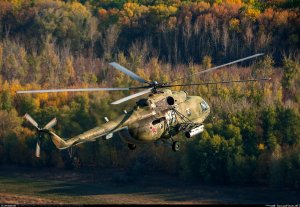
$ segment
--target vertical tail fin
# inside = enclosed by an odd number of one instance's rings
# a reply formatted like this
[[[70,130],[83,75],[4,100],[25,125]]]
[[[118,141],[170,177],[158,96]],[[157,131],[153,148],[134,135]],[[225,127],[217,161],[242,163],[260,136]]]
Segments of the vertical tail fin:
[[[47,133],[51,136],[52,141],[57,148],[61,150],[61,149],[65,149],[71,146],[70,144],[69,144],[64,140],[53,132],[48,130],[47,129]]]

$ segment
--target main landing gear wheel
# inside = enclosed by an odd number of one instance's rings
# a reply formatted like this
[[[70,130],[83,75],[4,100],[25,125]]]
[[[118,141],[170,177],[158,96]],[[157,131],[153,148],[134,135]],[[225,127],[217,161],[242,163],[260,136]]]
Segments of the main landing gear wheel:
[[[172,150],[176,152],[180,150],[180,142],[177,141],[173,142],[172,149]]]
[[[130,144],[129,142],[128,147],[130,150],[135,150],[136,149],[136,145],[134,144]]]

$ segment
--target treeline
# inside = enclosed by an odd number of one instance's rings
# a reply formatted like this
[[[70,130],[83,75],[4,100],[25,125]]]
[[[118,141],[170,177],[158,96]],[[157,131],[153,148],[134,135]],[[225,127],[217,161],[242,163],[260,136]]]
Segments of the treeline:
[[[104,0],[98,1],[83,1],[23,0],[13,1],[7,0],[0,2],[0,38],[9,37],[25,44],[25,49],[32,54],[40,52],[49,37],[61,48],[69,48],[71,53],[75,55],[83,55],[87,57],[103,57],[107,60],[113,60],[119,51],[129,55],[129,48],[141,45],[148,48],[147,53],[142,54],[147,58],[155,56],[174,65],[178,63],[200,62],[205,55],[209,55],[215,58],[214,62],[219,63],[258,52],[264,52],[272,54],[278,64],[284,54],[295,53],[299,48],[299,0],[287,1],[232,0],[182,1],[175,0],[163,1],[148,0],[140,1],[108,1]]]
[[[190,77],[186,82],[206,82],[229,80],[249,79],[255,77],[271,77],[272,81],[237,84],[219,84],[185,88],[177,87],[173,90],[187,90],[189,94],[202,96],[211,106],[212,112],[205,124],[206,129],[203,134],[190,140],[183,139],[183,147],[179,153],[174,153],[169,148],[150,146],[139,146],[136,151],[130,151],[120,139],[116,138],[105,142],[100,140],[73,148],[80,160],[79,167],[113,168],[122,169],[129,175],[136,176],[152,171],[177,175],[184,179],[195,179],[202,182],[215,183],[257,183],[278,187],[288,186],[299,189],[300,176],[300,128],[299,99],[300,95],[299,48],[299,10],[296,1],[157,1],[61,1],[18,0],[18,1],[0,1],[0,164],[15,164],[36,167],[50,166],[61,167],[69,165],[68,152],[56,150],[53,144],[47,137],[43,137],[41,159],[34,158],[36,134],[33,128],[21,117],[28,112],[42,126],[54,117],[59,120],[55,130],[61,137],[69,138],[104,122],[103,117],[116,118],[124,109],[129,110],[136,100],[117,107],[110,105],[111,102],[129,94],[125,92],[114,92],[68,93],[24,95],[16,94],[17,90],[71,87],[120,87],[135,86],[136,82],[107,65],[111,61],[118,62],[146,79],[164,82],[229,61],[259,52],[266,52],[264,56],[251,61],[247,61],[240,66],[232,66],[201,77]]]

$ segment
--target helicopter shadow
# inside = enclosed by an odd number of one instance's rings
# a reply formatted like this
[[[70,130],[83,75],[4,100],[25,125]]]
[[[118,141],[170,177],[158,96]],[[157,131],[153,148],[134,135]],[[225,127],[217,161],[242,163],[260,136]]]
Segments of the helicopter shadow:
[[[280,191],[272,189],[247,187],[211,185],[205,185],[189,182],[178,181],[175,177],[169,178],[163,177],[155,178],[146,176],[142,176],[137,178],[115,178],[111,180],[100,179],[84,181],[79,179],[70,182],[66,181],[48,186],[48,190],[41,191],[38,193],[57,196],[90,196],[95,197],[103,195],[122,195],[141,196],[146,199],[149,198],[153,198],[158,199],[164,202],[181,202],[196,203],[219,204],[254,204],[273,203],[282,204],[286,203],[288,198],[289,203],[296,203],[300,201],[296,198],[299,192]]]
[[[90,196],[113,195],[125,194],[130,195],[144,196],[154,198],[159,198],[164,201],[174,202],[195,201],[203,200],[207,201],[211,200],[212,202],[216,198],[215,194],[211,195],[205,192],[211,192],[206,190],[201,190],[201,194],[188,184],[177,182],[172,179],[167,179],[163,178],[153,179],[146,177],[141,176],[138,178],[126,177],[125,179],[122,174],[122,178],[118,178],[118,176],[113,176],[114,178],[110,180],[101,179],[84,181],[79,179],[71,181],[66,181],[58,183],[48,186],[47,190],[40,191],[39,194],[44,194],[58,196]]]

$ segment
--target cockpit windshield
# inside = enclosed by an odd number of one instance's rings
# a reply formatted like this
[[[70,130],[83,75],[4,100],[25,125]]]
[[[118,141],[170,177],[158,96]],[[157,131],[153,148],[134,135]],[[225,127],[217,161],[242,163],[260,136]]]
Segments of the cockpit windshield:
[[[208,104],[203,100],[200,104],[203,112],[207,111],[209,108]]]

